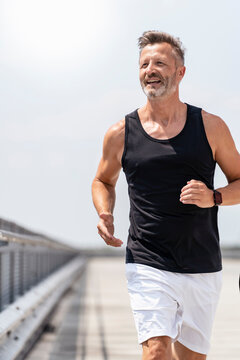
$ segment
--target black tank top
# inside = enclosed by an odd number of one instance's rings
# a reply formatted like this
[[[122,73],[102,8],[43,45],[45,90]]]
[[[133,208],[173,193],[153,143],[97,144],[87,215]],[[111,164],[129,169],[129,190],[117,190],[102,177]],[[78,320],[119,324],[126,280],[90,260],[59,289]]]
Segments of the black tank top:
[[[125,117],[125,142],[122,160],[122,166],[126,176],[130,201],[130,225],[126,253],[126,262],[143,264],[168,271],[186,273],[202,273],[219,271],[222,269],[217,220],[218,207],[202,208],[192,204],[184,204],[179,201],[181,189],[191,179],[199,180],[205,183],[208,188],[213,189],[213,181],[216,163],[213,158],[212,151],[207,139],[200,108],[187,104],[187,117],[184,127],[180,133],[169,139],[162,140],[151,137],[143,128],[136,110]]]

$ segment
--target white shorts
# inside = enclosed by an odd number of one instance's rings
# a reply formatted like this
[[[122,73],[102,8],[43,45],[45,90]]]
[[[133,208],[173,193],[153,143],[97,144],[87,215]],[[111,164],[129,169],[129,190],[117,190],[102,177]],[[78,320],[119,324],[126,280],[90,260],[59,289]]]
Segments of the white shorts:
[[[145,265],[133,263],[126,263],[126,273],[128,290],[131,305],[138,334],[138,340],[139,344],[147,340],[152,337],[161,336],[168,336],[172,338],[172,342],[178,341],[191,350],[203,354],[207,354],[210,347],[210,341],[212,326],[219,297],[222,283],[222,271],[211,273],[188,274],[182,273],[176,273],[158,269]]]

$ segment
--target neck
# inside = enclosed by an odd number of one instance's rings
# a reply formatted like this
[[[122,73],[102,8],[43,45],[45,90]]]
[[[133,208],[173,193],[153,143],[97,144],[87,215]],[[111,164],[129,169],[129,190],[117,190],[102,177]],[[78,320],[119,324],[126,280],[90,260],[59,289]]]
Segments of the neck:
[[[168,121],[173,121],[177,117],[180,112],[182,112],[186,105],[182,103],[179,98],[178,92],[176,92],[170,96],[166,98],[147,99],[147,103],[142,109],[143,114],[148,118],[151,118],[151,120],[161,122],[161,120],[165,122]]]

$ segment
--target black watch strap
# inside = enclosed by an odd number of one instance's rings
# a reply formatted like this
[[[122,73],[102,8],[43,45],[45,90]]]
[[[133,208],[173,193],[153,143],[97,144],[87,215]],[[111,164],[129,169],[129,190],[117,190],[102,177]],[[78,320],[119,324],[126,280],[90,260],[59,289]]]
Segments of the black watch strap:
[[[219,191],[215,190],[213,190],[214,192],[213,194],[214,198],[214,202],[215,206],[217,206],[221,204],[222,202],[222,195]]]

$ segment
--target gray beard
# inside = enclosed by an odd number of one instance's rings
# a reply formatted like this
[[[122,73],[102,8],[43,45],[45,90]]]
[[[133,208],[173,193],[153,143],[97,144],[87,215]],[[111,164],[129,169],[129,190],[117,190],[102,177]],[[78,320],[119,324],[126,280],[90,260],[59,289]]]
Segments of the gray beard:
[[[159,98],[157,97],[162,97],[166,91],[165,87],[163,86],[158,89],[149,89],[148,91],[147,87],[144,86],[142,87],[143,91],[148,98],[150,99]]]
[[[148,91],[147,86],[145,86],[142,82],[141,84],[143,91],[148,98],[149,99],[155,99],[160,97],[164,97],[168,96],[172,94],[176,91],[177,88],[176,83],[176,71],[170,79],[163,84],[161,84],[160,88],[156,89],[149,89]]]

